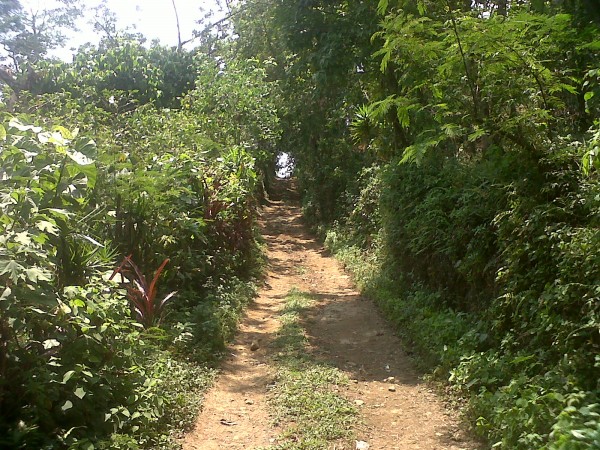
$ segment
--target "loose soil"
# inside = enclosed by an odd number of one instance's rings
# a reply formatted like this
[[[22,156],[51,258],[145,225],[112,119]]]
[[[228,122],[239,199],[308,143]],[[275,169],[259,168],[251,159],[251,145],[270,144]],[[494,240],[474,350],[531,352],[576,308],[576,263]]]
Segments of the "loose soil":
[[[343,394],[361,408],[356,427],[356,438],[369,444],[369,449],[434,450],[474,450],[480,447],[462,429],[454,411],[446,407],[437,395],[419,378],[394,331],[381,316],[373,302],[361,296],[341,267],[310,234],[303,223],[292,181],[280,181],[276,195],[262,211],[261,228],[267,247],[268,271],[265,283],[256,300],[247,310],[236,338],[230,346],[219,377],[213,389],[208,393],[194,430],[183,441],[183,450],[214,449],[252,449],[276,445],[280,430],[272,425],[267,402],[269,386],[274,383],[275,375],[270,346],[279,328],[278,315],[286,296],[293,287],[311,294],[317,300],[303,319],[312,352],[346,373],[352,382]]]

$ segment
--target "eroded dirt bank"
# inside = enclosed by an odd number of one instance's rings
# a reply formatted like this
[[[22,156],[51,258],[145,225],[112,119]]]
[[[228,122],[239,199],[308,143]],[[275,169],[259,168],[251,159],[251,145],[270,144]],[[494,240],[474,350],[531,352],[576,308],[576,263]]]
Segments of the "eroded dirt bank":
[[[397,337],[381,317],[373,302],[360,296],[335,259],[329,256],[307,231],[301,220],[301,211],[295,200],[290,182],[282,181],[279,187],[280,199],[273,200],[263,209],[261,221],[262,231],[267,246],[268,272],[265,284],[255,302],[248,308],[235,341],[231,344],[218,381],[208,395],[194,430],[184,439],[184,450],[209,449],[251,449],[276,445],[279,429],[272,425],[267,402],[268,388],[274,381],[274,369],[271,364],[270,345],[279,327],[278,314],[288,292],[294,287],[312,294],[317,300],[304,319],[311,351],[347,373],[352,382],[343,394],[360,408],[360,417],[356,427],[356,438],[369,444],[369,449],[434,450],[477,449],[477,445],[462,431],[455,416],[417,376]]]

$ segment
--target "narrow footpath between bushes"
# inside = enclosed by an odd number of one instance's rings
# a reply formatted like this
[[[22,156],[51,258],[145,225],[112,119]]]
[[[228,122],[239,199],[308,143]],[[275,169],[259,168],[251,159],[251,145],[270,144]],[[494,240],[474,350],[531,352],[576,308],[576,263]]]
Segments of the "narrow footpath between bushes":
[[[478,449],[477,445],[461,428],[455,414],[444,407],[440,399],[419,379],[394,332],[381,317],[373,302],[360,296],[336,260],[328,256],[306,229],[290,181],[280,181],[278,191],[281,199],[273,200],[262,210],[261,227],[267,245],[268,271],[265,284],[255,302],[248,307],[236,338],[230,346],[219,378],[207,397],[194,429],[183,441],[183,450],[216,449],[297,448],[439,450]],[[315,400],[313,393],[327,389],[348,406],[339,410],[352,415],[351,427],[346,417],[341,425],[347,432],[344,436],[331,438],[324,445],[302,433],[303,411],[315,409],[314,423],[304,427],[314,434],[330,426],[316,403],[326,410],[343,403]],[[296,291],[310,299],[299,311],[295,330],[300,330],[302,349],[289,350],[284,329],[289,323],[284,320],[286,304]],[[323,385],[311,385],[311,378],[319,378],[324,366],[340,375],[327,375]],[[281,363],[291,351],[295,360],[292,367]],[[296,372],[296,381],[289,379]]]

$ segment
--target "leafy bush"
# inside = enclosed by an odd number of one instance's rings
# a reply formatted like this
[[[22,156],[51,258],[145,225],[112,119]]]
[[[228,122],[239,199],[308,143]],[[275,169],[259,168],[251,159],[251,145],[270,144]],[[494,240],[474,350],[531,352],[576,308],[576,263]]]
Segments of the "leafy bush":
[[[12,448],[23,446],[83,448],[104,434],[149,432],[154,421],[163,415],[166,404],[162,395],[154,389],[155,379],[146,371],[144,362],[154,349],[130,314],[129,305],[124,293],[110,286],[100,275],[112,265],[110,254],[104,253],[100,243],[86,233],[92,230],[86,220],[96,211],[90,202],[98,173],[92,157],[95,148],[92,141],[77,137],[65,129],[48,132],[12,119],[3,130],[3,175],[0,187],[3,199],[1,265],[4,288],[0,301],[1,378],[0,393],[3,414],[0,423],[2,445]]]
[[[199,96],[180,110],[158,110],[150,105],[114,111],[102,104],[108,95],[114,103],[122,101],[117,91],[86,91],[84,95],[97,103],[84,105],[73,100],[73,92],[21,97],[19,105],[48,115],[36,120],[45,126],[30,125],[28,117],[8,118],[0,128],[2,171],[0,175],[1,215],[0,278],[3,284],[0,301],[0,446],[36,448],[174,448],[173,435],[191,425],[212,373],[203,363],[213,359],[233,332],[242,308],[255,294],[251,280],[259,260],[254,230],[259,184],[257,162],[264,163],[276,132],[275,116],[260,125],[263,132],[251,149],[247,144],[254,137],[252,130],[232,144],[227,133],[212,136],[223,140],[218,143],[208,137],[212,129],[201,130],[201,111],[211,99]],[[130,260],[140,288],[127,291],[109,280],[122,255],[133,255]],[[72,128],[87,127],[95,132],[95,142],[54,123],[63,121]],[[160,310],[166,292],[182,285],[186,286],[166,310]],[[258,87],[254,94],[267,106],[268,101]],[[154,279],[144,271],[159,267]],[[237,80],[249,75],[240,67]],[[227,126],[228,114],[223,114],[221,127]]]
[[[375,298],[419,356],[420,365],[449,380],[461,395],[471,398],[469,416],[480,432],[499,448],[588,448],[597,440],[598,350],[598,268],[595,252],[600,236],[595,226],[598,215],[598,185],[574,168],[578,155],[576,145],[543,158],[544,178],[538,191],[520,177],[526,168],[512,170],[510,164],[500,173],[497,166],[493,183],[489,182],[490,160],[463,166],[451,162],[436,168],[434,163],[420,167],[390,165],[384,174],[380,207],[384,227],[374,248],[353,237],[358,228],[351,217],[336,231],[328,231],[326,242],[355,275],[359,285]]]

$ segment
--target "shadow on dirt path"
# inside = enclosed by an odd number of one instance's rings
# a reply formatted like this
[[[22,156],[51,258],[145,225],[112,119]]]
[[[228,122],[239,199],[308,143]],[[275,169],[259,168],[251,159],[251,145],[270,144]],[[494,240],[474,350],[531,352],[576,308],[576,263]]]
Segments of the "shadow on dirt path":
[[[356,438],[369,444],[370,449],[474,450],[479,447],[462,430],[454,413],[446,409],[438,397],[419,379],[394,332],[380,315],[373,302],[360,296],[335,259],[329,257],[304,226],[293,181],[281,180],[267,205],[262,209],[261,228],[267,248],[268,272],[259,296],[247,310],[236,339],[228,348],[229,355],[224,362],[217,383],[208,394],[194,430],[183,441],[184,450],[211,449],[250,449],[276,445],[279,430],[271,424],[267,400],[269,386],[274,382],[275,373],[271,361],[270,347],[280,326],[278,316],[287,294],[294,287],[311,294],[315,302],[303,319],[308,335],[311,352],[348,374],[352,381],[344,395],[360,407],[361,418],[356,428]]]

